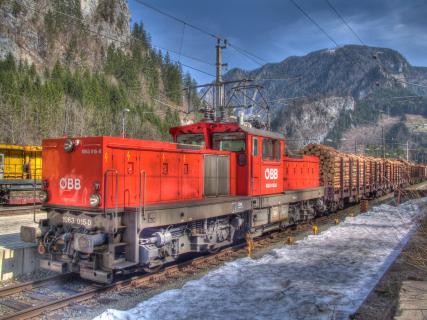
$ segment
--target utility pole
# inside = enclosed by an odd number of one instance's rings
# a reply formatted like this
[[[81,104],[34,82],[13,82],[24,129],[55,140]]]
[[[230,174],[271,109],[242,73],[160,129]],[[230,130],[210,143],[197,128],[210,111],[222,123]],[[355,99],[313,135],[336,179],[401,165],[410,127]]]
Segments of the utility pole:
[[[228,44],[226,39],[217,38],[216,51],[216,77],[215,81],[207,84],[186,87],[189,102],[189,106],[191,101],[190,90],[193,89],[206,87],[207,88],[200,98],[202,101],[209,91],[212,98],[212,105],[206,103],[204,107],[204,122],[227,122],[227,118],[226,109],[237,108],[246,108],[253,107],[252,103],[267,111],[267,128],[269,128],[270,119],[268,102],[259,91],[264,88],[262,86],[254,84],[247,84],[254,80],[246,79],[223,81],[222,76],[222,68],[227,66],[228,64],[222,62],[222,50],[227,48]],[[236,98],[237,94],[243,92],[244,105],[231,105],[232,98]],[[231,95],[226,102],[225,90],[225,86],[230,84],[238,84],[231,88]],[[247,89],[254,91],[253,97],[248,96]],[[256,93],[260,93],[260,102],[256,102]],[[247,107],[247,99],[251,100],[251,105]],[[260,127],[262,127],[262,123],[259,123]],[[254,125],[255,127],[257,125],[256,121]]]
[[[385,148],[384,133],[384,128],[382,125],[381,129],[382,133],[382,157],[385,158]]]
[[[357,141],[355,138],[354,143],[354,151],[356,155],[357,153]]]
[[[407,140],[406,147],[406,160],[409,161],[409,140]]]
[[[122,138],[125,138],[126,134],[125,129],[125,119],[126,113],[130,112],[131,111],[127,108],[124,108],[122,111]]]
[[[219,122],[225,120],[225,102],[224,85],[222,79],[222,67],[226,67],[228,65],[222,63],[222,50],[227,48],[227,39],[223,40],[218,37],[216,48],[216,72],[215,93],[214,114]]]

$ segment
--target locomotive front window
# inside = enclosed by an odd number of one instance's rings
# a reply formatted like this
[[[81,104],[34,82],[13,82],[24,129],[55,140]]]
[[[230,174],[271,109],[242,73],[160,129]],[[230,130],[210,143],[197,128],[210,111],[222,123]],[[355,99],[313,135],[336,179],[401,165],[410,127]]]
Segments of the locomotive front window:
[[[263,160],[269,160],[280,161],[281,157],[281,147],[280,140],[272,140],[267,138],[263,138],[263,142],[262,146],[263,148],[262,152]]]
[[[235,132],[231,133],[213,133],[212,138],[213,149],[226,151],[243,152],[246,150],[245,134],[240,132]]]
[[[204,136],[203,134],[181,134],[177,136],[177,143],[182,144],[194,145],[203,146],[205,145],[205,141]]]

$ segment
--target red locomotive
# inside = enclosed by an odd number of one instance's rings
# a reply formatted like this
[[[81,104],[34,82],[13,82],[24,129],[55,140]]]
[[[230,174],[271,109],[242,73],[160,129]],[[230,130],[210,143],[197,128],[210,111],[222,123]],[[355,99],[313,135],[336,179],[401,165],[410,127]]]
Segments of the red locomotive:
[[[307,220],[324,213],[336,203],[335,194],[324,198],[325,188],[319,184],[319,159],[310,155],[295,159],[284,156],[285,142],[284,135],[231,123],[200,122],[170,129],[174,143],[112,137],[93,137],[49,139],[43,141],[43,207],[47,212],[47,219],[41,220],[38,228],[23,227],[20,234],[23,240],[38,243],[42,267],[61,272],[77,272],[84,278],[100,282],[111,282],[115,273],[131,272],[142,269],[152,271],[186,253],[193,252],[210,252],[244,239],[247,232],[253,236]]]

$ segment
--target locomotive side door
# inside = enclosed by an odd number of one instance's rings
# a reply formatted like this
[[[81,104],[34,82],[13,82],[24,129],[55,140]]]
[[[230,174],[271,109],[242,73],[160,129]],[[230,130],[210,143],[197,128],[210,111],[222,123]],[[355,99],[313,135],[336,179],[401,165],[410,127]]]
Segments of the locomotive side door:
[[[261,156],[262,154],[261,169],[261,181],[260,194],[268,194],[281,193],[283,190],[283,163],[281,158],[281,154],[282,146],[283,142],[280,140],[263,137],[262,144],[262,149]]]
[[[260,138],[255,136],[252,136],[252,156],[251,181],[250,194],[255,195],[260,193],[260,185],[261,181],[260,177],[261,171],[261,166],[260,145]]]
[[[108,207],[112,208],[116,207],[124,206],[124,191],[125,169],[124,153],[122,150],[114,149],[110,149],[111,155],[111,170],[107,173],[106,182],[107,194],[105,195],[107,202]]]
[[[0,179],[3,179],[4,175],[4,154],[0,154]]]
[[[134,151],[126,151],[125,157],[126,163],[125,161],[124,182],[124,206],[127,207],[135,206],[138,202],[139,198],[139,192],[136,192],[137,189],[139,191],[138,160],[138,152]]]

